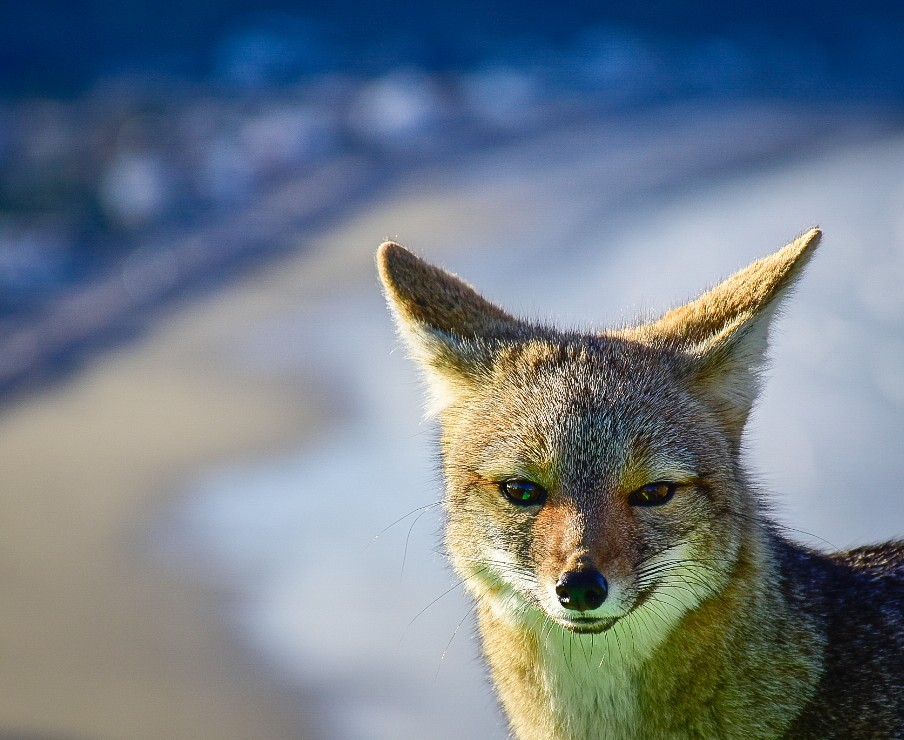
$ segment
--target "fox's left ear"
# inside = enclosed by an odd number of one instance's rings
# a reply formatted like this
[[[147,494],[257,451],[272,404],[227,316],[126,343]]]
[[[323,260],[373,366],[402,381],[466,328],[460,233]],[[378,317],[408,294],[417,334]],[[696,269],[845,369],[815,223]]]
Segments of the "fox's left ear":
[[[821,230],[813,228],[780,250],[751,264],[691,302],[670,311],[657,321],[633,330],[643,341],[664,342],[681,350],[689,359],[689,377],[693,386],[711,405],[724,421],[735,442],[739,444],[743,428],[759,388],[759,373],[765,363],[770,324],[780,304],[797,280],[821,239]]]
[[[396,320],[397,327],[411,354],[426,376],[428,393],[427,416],[434,416],[481,381],[490,371],[499,341],[526,335],[528,327],[482,297],[458,277],[427,263],[396,243],[386,242],[378,248],[376,260],[385,295]]]

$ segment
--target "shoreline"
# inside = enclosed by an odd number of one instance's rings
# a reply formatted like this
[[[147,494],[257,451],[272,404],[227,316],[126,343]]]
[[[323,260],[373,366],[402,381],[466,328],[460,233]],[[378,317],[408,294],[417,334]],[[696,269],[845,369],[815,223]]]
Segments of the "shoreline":
[[[223,460],[285,446],[311,432],[311,415],[285,402],[287,389],[276,384],[254,389],[217,367],[215,352],[190,362],[184,341],[169,324],[136,345],[97,358],[74,379],[6,409],[0,420],[7,520],[2,544],[4,607],[0,611],[0,630],[15,637],[0,648],[3,670],[0,697],[0,729],[52,738],[236,738],[308,738],[298,688],[280,684],[236,642],[222,615],[223,594],[195,579],[181,579],[161,568],[143,553],[149,516],[174,499],[174,486],[192,471]]]

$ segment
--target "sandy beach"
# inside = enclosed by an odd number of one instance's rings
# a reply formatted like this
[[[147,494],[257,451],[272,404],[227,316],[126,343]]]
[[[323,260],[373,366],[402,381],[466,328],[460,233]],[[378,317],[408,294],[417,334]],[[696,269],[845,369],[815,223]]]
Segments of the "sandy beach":
[[[220,356],[239,327],[220,321],[221,296],[206,306],[181,306],[143,342],[97,358],[77,378],[12,405],[0,418],[5,524],[2,540],[2,589],[0,666],[0,736],[48,738],[302,738],[305,719],[293,697],[242,655],[219,616],[222,595],[191,581],[180,582],[149,561],[144,551],[147,523],[186,472],[234,455],[251,455],[308,435],[319,417],[316,403],[295,403],[299,391],[276,383],[252,383],[230,371]],[[237,306],[232,295],[224,305]]]

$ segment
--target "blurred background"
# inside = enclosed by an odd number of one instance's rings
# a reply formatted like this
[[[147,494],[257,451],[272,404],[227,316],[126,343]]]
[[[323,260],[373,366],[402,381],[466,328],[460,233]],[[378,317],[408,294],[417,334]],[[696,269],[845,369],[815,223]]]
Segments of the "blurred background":
[[[470,608],[439,553],[441,520],[434,426],[420,421],[420,384],[395,339],[373,270],[372,251],[388,237],[451,269],[515,312],[580,327],[601,326],[666,309],[818,223],[827,231],[823,248],[778,326],[771,377],[748,432],[747,459],[792,537],[818,548],[847,547],[904,534],[899,464],[904,415],[904,11],[897,2],[762,2],[748,8],[719,2],[421,3],[238,1],[6,0],[0,8],[0,602],[0,739],[233,738],[320,740],[505,738],[506,732],[480,664]]]

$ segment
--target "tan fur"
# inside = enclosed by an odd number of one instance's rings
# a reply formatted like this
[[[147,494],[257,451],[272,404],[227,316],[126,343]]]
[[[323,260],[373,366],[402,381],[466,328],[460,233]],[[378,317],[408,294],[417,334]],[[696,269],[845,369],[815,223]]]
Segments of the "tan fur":
[[[478,624],[493,681],[514,733],[520,740],[590,740],[596,738],[904,737],[903,548],[899,543],[826,556],[786,541],[765,516],[761,500],[747,482],[739,455],[741,434],[757,392],[772,318],[817,246],[821,233],[814,228],[775,254],[759,260],[687,304],[648,324],[589,335],[561,332],[512,318],[451,274],[426,264],[397,244],[382,244],[377,256],[380,274],[401,334],[425,374],[431,399],[429,413],[439,416],[446,491],[446,546],[454,567],[477,602]],[[605,576],[609,592],[600,606],[578,612],[561,603],[554,586],[563,574],[592,568]],[[541,487],[546,497],[537,505],[516,505],[502,495],[501,483],[515,480]],[[664,480],[675,494],[660,506],[637,506],[631,492]]]

